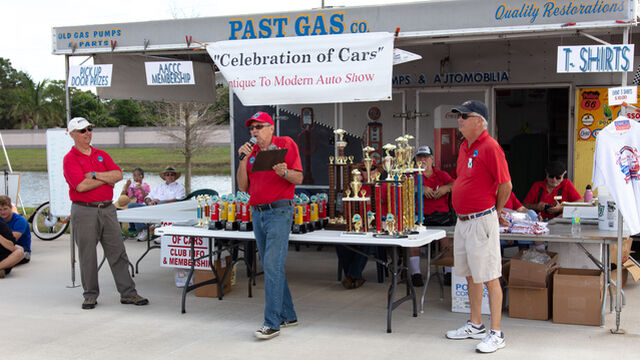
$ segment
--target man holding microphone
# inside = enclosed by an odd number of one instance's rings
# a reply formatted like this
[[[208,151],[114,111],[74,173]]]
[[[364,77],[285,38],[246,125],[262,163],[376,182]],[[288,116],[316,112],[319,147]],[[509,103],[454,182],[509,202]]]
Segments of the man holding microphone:
[[[280,327],[297,325],[297,318],[294,308],[284,269],[293,214],[292,202],[296,184],[301,184],[303,179],[301,161],[297,144],[289,137],[274,137],[274,123],[271,116],[263,112],[258,112],[245,122],[252,136],[252,141],[242,145],[238,150],[240,160],[236,176],[239,190],[249,192],[253,221],[253,228],[261,262],[263,266],[265,281],[265,306],[263,326],[255,332],[255,336],[261,339],[270,339],[280,334]],[[275,164],[270,171],[251,172],[258,152],[275,148],[288,149],[284,162]]]

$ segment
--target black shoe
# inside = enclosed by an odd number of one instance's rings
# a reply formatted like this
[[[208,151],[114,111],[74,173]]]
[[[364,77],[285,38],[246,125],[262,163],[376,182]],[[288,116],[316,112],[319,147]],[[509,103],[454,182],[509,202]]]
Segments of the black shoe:
[[[421,273],[416,273],[411,276],[411,280],[414,287],[420,287],[424,286],[424,284]]]
[[[297,326],[298,324],[298,319],[291,321],[283,321],[280,325],[281,328],[286,327],[290,327]]]
[[[262,326],[261,328],[257,330],[254,334],[257,338],[264,339],[270,339],[279,335],[280,334],[280,330],[276,330],[268,327],[266,326]]]
[[[94,298],[85,298],[83,303],[82,305],[82,309],[94,309],[97,304],[97,300]]]

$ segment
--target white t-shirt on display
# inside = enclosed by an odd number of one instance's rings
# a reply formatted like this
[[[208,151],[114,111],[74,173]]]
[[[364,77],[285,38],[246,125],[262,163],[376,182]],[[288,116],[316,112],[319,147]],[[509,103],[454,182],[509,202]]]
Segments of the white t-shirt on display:
[[[622,215],[632,234],[640,233],[640,124],[623,116],[621,116],[603,129],[597,134],[594,158],[593,176],[592,180],[594,188],[605,184],[611,195],[615,200]]]

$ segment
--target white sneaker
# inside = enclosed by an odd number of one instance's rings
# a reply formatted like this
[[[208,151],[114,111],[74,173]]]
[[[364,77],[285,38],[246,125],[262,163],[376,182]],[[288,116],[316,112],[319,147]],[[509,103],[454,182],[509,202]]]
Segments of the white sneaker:
[[[464,326],[461,327],[456,330],[447,331],[446,336],[449,339],[453,339],[457,340],[464,339],[484,339],[487,334],[486,328],[482,325],[479,329],[474,327],[470,321],[467,321]]]
[[[503,333],[499,337],[492,329],[483,340],[476,347],[476,352],[483,353],[491,353],[506,346]]]
[[[143,230],[139,232],[138,236],[136,238],[137,241],[147,241],[148,233],[147,229],[143,229]]]

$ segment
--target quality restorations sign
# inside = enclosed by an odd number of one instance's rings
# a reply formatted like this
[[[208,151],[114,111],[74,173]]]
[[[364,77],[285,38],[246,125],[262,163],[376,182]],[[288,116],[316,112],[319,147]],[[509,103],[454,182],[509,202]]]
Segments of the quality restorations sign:
[[[145,62],[147,85],[195,85],[195,80],[192,61],[175,61],[173,62]]]
[[[310,38],[299,37],[276,39],[221,41],[207,46],[207,50],[215,63],[244,105],[316,103],[349,102],[391,100],[391,95],[393,52],[393,34],[389,33],[355,34],[315,36]]]

